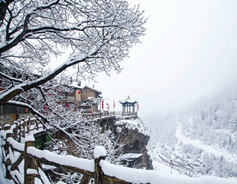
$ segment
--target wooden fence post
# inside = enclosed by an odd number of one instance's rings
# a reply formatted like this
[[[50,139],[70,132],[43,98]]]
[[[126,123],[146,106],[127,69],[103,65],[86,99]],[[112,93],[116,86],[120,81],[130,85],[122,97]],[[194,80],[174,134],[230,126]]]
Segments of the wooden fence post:
[[[18,140],[16,141],[21,142],[21,123],[20,119],[17,119],[18,125],[18,132],[17,130],[18,134]]]
[[[32,137],[27,138],[29,137],[26,138],[25,147],[25,155],[24,172],[24,184],[34,184],[35,177],[39,176],[38,175],[38,162],[34,159],[29,156],[27,152],[27,148],[30,146],[34,146],[34,138]]]
[[[96,146],[94,150],[94,180],[95,184],[103,184],[104,174],[102,169],[100,165],[101,164],[99,164],[102,159],[104,160],[106,157],[106,151],[104,147],[102,146]]]
[[[15,127],[13,130],[13,139],[17,141],[17,140],[18,134],[17,136],[18,130],[18,125],[19,125],[18,121],[14,121]]]
[[[25,121],[25,124],[27,131],[26,131],[28,135],[30,131],[30,119],[28,117]]]
[[[6,156],[10,153],[9,149],[11,149],[10,146],[10,145],[7,140],[7,138],[12,137],[13,137],[13,132],[9,130],[10,128],[10,126],[6,128],[6,127],[4,128],[8,129],[7,131],[6,134],[6,141],[5,148],[4,148],[6,152]],[[12,179],[12,177],[9,170],[8,171],[8,166],[12,164],[10,158],[6,159],[8,160],[4,160],[4,163],[6,167],[6,178],[8,179]]]
[[[36,130],[40,130],[39,129],[38,121],[36,119],[35,122]]]
[[[21,120],[21,127],[22,133],[22,137],[25,138],[25,125],[26,123],[23,117]]]
[[[5,124],[4,127],[4,131],[10,130],[10,126],[11,128],[10,124]]]

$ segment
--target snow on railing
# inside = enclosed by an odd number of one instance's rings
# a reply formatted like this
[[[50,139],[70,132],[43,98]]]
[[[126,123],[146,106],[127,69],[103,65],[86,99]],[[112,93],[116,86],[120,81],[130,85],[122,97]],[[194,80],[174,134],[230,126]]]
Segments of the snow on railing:
[[[104,147],[95,147],[95,160],[91,160],[80,158],[75,157],[70,155],[58,155],[54,153],[47,150],[40,150],[34,147],[34,139],[31,135],[25,138],[25,143],[20,143],[13,139],[14,135],[13,131],[9,130],[2,131],[0,135],[1,137],[1,141],[4,152],[2,156],[3,162],[6,167],[6,178],[12,180],[16,183],[27,184],[34,184],[36,180],[40,180],[42,184],[51,183],[47,177],[42,168],[42,164],[59,167],[70,172],[77,172],[83,174],[83,176],[81,179],[81,183],[90,183],[91,178],[95,178],[95,184],[110,183],[112,180],[112,183],[128,183],[122,180],[111,177],[107,177],[105,180],[100,165],[100,160],[105,159],[106,155],[106,151],[102,152],[98,150],[104,149]]]
[[[128,168],[121,166],[113,165],[106,161],[106,152],[105,148],[101,146],[97,146],[94,151],[94,160],[90,160],[76,157],[69,155],[58,155],[54,153],[47,150],[40,150],[34,147],[34,141],[33,134],[30,134],[31,136],[24,137],[24,143],[18,143],[20,134],[22,137],[22,132],[27,133],[22,130],[23,126],[26,131],[31,130],[26,127],[26,125],[23,120],[20,122],[15,122],[15,124],[11,126],[7,125],[5,126],[5,130],[1,130],[1,134],[0,132],[2,146],[4,151],[3,156],[3,162],[6,168],[6,178],[12,180],[16,183],[25,184],[33,184],[39,181],[45,184],[50,182],[45,172],[43,171],[42,164],[47,167],[51,167],[60,168],[69,172],[73,173],[81,173],[83,176],[80,182],[88,184],[94,177],[94,184],[111,183],[149,183],[149,178],[151,177],[156,178],[157,172],[151,171],[146,171],[150,173],[148,178],[146,172],[144,176],[144,170],[140,170],[136,169]],[[19,130],[16,131],[16,127],[17,128],[21,129],[21,133],[19,134]],[[16,132],[17,136],[14,136]],[[23,125],[25,124],[25,128]],[[33,124],[29,125],[32,126]]]
[[[19,122],[15,122],[13,126],[7,125],[0,131],[1,143],[3,153],[2,156],[2,162],[5,166],[6,176],[7,179],[12,180],[16,183],[25,184],[33,184],[39,181],[40,183],[47,184],[51,183],[46,175],[43,170],[42,165],[51,167],[53,166],[62,168],[69,172],[75,172],[80,173],[84,176],[81,179],[81,183],[88,184],[93,177],[96,184],[109,183],[128,183],[128,182],[109,176],[105,177],[100,165],[100,161],[106,157],[106,152],[103,147],[96,147],[95,152],[95,159],[91,160],[80,158],[75,157],[70,155],[58,155],[54,153],[47,150],[40,150],[34,147],[34,141],[33,134],[25,137],[27,131],[27,133],[35,129],[26,128],[27,126],[32,127],[33,124],[29,123],[30,120],[24,121],[23,120]],[[20,137],[24,137],[23,144],[17,141]],[[38,129],[38,125],[34,127]]]
[[[42,127],[41,123],[40,125],[36,119],[37,118],[32,118],[28,117],[27,119],[21,118],[23,119],[18,119],[18,120],[13,122],[13,125],[7,124],[4,125],[4,131],[9,130],[13,131],[13,138],[18,141],[21,142],[21,139],[25,137],[25,134],[33,131],[34,130],[40,130],[38,129]]]

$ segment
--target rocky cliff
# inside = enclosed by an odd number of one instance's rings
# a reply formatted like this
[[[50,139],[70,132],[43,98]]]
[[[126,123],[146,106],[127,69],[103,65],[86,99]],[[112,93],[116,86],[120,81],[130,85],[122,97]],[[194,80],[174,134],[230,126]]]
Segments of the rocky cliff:
[[[136,168],[140,168],[153,169],[151,161],[146,148],[147,145],[149,140],[149,135],[146,127],[142,121],[138,118],[127,118],[115,117],[111,117],[100,122],[102,127],[106,128],[106,129],[110,128],[113,132],[115,136],[115,138],[119,143],[124,144],[125,144],[122,150],[123,155],[121,157],[121,163],[126,166]]]

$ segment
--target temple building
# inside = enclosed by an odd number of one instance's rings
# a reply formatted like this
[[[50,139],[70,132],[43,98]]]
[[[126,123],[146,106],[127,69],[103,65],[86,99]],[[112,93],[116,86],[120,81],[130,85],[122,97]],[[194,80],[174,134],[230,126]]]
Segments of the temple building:
[[[122,104],[122,113],[123,115],[128,114],[132,114],[136,113],[135,104],[137,104],[137,101],[135,101],[131,100],[129,96],[128,97],[128,98],[124,100],[122,100],[118,101]]]

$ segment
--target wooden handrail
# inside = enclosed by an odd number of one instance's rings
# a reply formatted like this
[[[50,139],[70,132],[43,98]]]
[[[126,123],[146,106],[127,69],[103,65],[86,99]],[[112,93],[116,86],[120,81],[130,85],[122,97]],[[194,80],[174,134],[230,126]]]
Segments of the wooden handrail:
[[[69,155],[64,156],[55,154],[46,150],[40,150],[34,147],[34,140],[32,139],[25,138],[25,143],[18,143],[19,138],[24,136],[31,131],[38,127],[36,126],[32,130],[30,127],[33,121],[30,121],[30,119],[15,122],[13,126],[6,126],[5,129],[0,136],[4,141],[6,143],[1,145],[4,147],[5,152],[3,158],[3,162],[6,167],[6,178],[13,180],[15,183],[28,184],[34,184],[35,178],[40,179],[44,184],[43,177],[45,181],[46,175],[42,176],[43,171],[42,168],[42,164],[55,166],[63,168],[70,172],[77,172],[83,174],[81,181],[81,183],[85,184],[89,183],[91,178],[94,178],[94,184],[111,183],[121,183],[125,184],[129,182],[127,182],[117,178],[104,175],[102,168],[100,167],[100,163],[101,159],[105,159],[105,157],[99,157],[94,160],[90,160],[76,157]],[[19,167],[20,163],[24,160],[24,172],[20,174]],[[18,152],[18,157],[13,160],[9,159],[15,156],[9,156],[9,154],[17,155],[14,152]],[[19,176],[24,173],[24,179]],[[19,173],[13,176],[12,173]],[[83,163],[80,165],[76,164],[78,163]],[[70,164],[70,160],[73,161]],[[10,172],[14,170],[16,172]],[[50,183],[47,180],[46,183]]]
[[[137,117],[137,112],[130,112],[126,113],[119,111],[106,111],[102,112],[96,112],[88,113],[90,112],[85,113],[85,112],[82,113],[82,117],[100,118],[106,116],[112,117],[116,116],[121,117]]]

